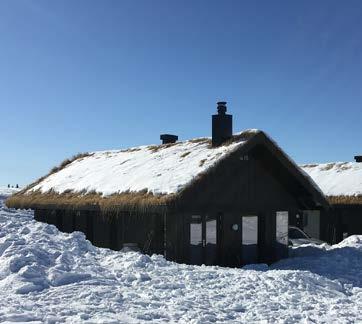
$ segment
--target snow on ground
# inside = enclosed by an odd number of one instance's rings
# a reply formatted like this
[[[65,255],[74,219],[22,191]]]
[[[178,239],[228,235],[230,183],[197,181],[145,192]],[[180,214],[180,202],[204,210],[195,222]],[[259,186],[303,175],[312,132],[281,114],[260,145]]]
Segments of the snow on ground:
[[[195,139],[190,141],[180,142],[170,145],[142,146],[123,150],[94,152],[89,156],[76,160],[61,170],[49,176],[30,190],[45,192],[52,190],[59,193],[70,190],[76,192],[90,192],[95,191],[106,196],[116,193],[141,191],[146,189],[153,194],[167,194],[176,193],[187,185],[198,175],[214,165],[220,160],[245,143],[242,139],[228,145],[212,148],[208,139]],[[257,133],[256,129],[247,131]]]
[[[21,189],[19,188],[10,188],[2,186],[0,186],[0,199],[4,199],[5,197],[13,194],[19,191]]]
[[[151,321],[158,323],[170,322],[191,323],[238,322],[292,323],[296,322],[337,323],[362,322],[362,236],[354,236],[333,247],[324,246],[319,248],[309,246],[293,250],[296,257],[281,261],[269,268],[265,266],[249,266],[248,270],[213,267],[183,265],[166,261],[162,256],[155,255],[151,257],[133,252],[124,253],[93,247],[79,231],[71,234],[60,233],[54,226],[33,221],[33,212],[7,209],[0,200],[0,322],[21,321],[45,322],[136,323]]]
[[[318,185],[326,196],[349,196],[362,195],[362,163],[352,162],[335,162],[337,163],[314,164],[304,165],[300,166]]]

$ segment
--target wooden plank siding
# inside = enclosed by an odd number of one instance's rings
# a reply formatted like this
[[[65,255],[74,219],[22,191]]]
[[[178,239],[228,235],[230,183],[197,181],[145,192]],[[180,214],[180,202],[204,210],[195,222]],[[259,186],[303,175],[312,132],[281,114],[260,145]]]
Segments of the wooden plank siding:
[[[75,217],[77,212],[66,210],[62,210],[64,211],[57,211],[57,215],[59,213],[61,213],[62,219],[62,231],[68,233],[70,233],[74,231],[75,229]]]
[[[209,176],[199,181],[197,188],[189,190],[184,196],[184,200],[179,212],[173,215],[168,216],[168,224],[172,223],[172,228],[167,227],[168,259],[185,262],[189,262],[188,248],[190,239],[189,234],[189,219],[191,215],[222,215],[219,239],[219,257],[218,264],[226,266],[239,266],[243,264],[242,257],[242,249],[241,226],[242,216],[253,215],[258,216],[259,258],[260,262],[270,263],[278,259],[275,250],[276,226],[276,211],[287,211],[291,219],[303,208],[316,208],[309,194],[294,181],[292,175],[279,164],[270,152],[261,155],[259,151],[252,151],[246,156],[232,156],[210,172]],[[233,224],[239,224],[239,230],[234,232],[231,228]],[[182,226],[178,223],[180,219],[184,220]],[[183,241],[183,248],[177,243]]]
[[[362,205],[333,205],[333,207],[330,214],[331,214],[334,221],[335,232],[333,233],[335,234],[331,239],[332,243],[337,243],[341,242],[344,238],[344,234],[345,232],[348,236],[353,235],[360,235],[362,232]]]
[[[156,253],[159,254],[164,254],[164,215],[158,214],[135,214],[127,212],[119,213],[108,213],[104,214],[99,211],[54,210],[36,209],[34,217],[38,221],[44,222],[55,225],[60,230],[67,233],[75,231],[80,231],[84,233],[87,239],[91,241],[95,246],[117,250],[122,249],[124,243],[137,243],[141,251],[150,254]]]

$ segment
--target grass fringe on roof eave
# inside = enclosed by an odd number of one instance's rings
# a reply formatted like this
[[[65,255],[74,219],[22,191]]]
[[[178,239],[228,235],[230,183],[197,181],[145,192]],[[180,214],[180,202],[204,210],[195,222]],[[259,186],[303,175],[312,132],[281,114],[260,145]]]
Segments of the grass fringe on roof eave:
[[[342,195],[338,196],[327,196],[327,199],[330,204],[339,205],[344,205],[342,204],[349,205],[362,205],[362,195],[349,196],[345,196]]]
[[[73,210],[82,209],[98,209],[106,212],[117,211],[133,211],[144,212],[161,211],[172,205],[172,201],[175,199],[175,195],[154,195],[145,191],[137,192],[130,192],[115,194],[105,197],[100,194],[94,192],[85,194],[70,192],[58,194],[54,192],[42,193],[39,190],[25,194],[21,194],[17,193],[9,197],[5,202],[7,208],[30,209],[69,209]]]

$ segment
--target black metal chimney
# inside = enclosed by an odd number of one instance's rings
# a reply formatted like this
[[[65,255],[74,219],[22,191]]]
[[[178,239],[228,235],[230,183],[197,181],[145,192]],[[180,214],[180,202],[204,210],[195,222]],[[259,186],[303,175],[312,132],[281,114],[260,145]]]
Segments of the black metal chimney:
[[[356,162],[361,163],[362,161],[362,155],[359,155],[354,157]]]
[[[232,115],[226,114],[227,109],[226,102],[218,102],[217,105],[218,115],[212,115],[212,146],[219,146],[232,137]]]
[[[174,143],[178,140],[178,136],[169,134],[161,134],[160,137],[161,141],[162,139],[162,144],[167,144]]]

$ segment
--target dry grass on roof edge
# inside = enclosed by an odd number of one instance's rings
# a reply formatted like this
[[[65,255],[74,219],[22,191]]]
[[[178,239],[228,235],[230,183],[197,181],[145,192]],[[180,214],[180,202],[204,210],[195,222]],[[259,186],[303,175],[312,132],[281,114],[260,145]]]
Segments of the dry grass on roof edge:
[[[134,211],[146,211],[159,210],[166,207],[174,199],[175,195],[154,195],[145,191],[135,192],[127,192],[104,197],[100,194],[93,192],[84,194],[80,193],[68,192],[59,194],[54,192],[42,193],[39,191],[35,191],[27,194],[16,194],[9,197],[6,201],[6,206],[10,208],[29,209],[43,208],[66,209],[71,209],[75,210],[80,209],[99,209],[103,211],[117,211],[121,210]]]
[[[339,196],[327,196],[327,199],[330,204],[339,205],[344,205],[342,204],[351,205],[358,205],[362,204],[362,195],[348,196],[341,195]]]

